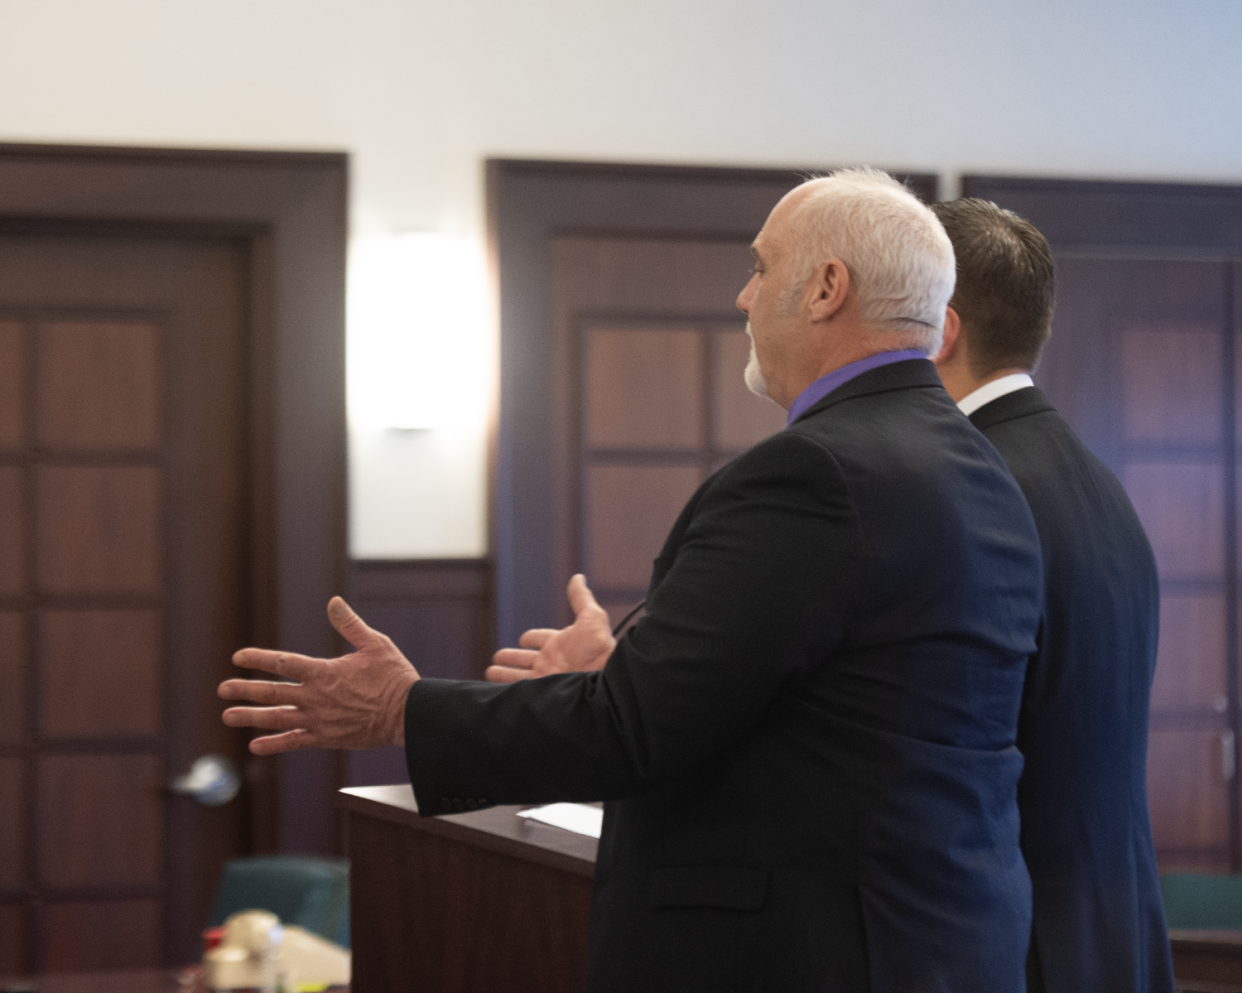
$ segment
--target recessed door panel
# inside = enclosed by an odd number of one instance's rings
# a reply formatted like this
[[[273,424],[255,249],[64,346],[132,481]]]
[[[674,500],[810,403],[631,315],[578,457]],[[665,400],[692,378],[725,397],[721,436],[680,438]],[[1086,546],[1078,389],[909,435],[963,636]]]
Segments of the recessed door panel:
[[[50,450],[88,450],[109,449],[156,450],[160,444],[163,418],[159,327],[147,322],[96,323],[63,321],[46,323],[40,336],[38,407],[39,444]]]
[[[82,611],[46,611],[41,618],[40,643],[43,677],[41,732],[50,738],[121,736],[140,737],[159,735],[162,722],[162,667],[160,614],[153,610],[86,610]]]
[[[1226,731],[1153,730],[1150,734],[1148,753],[1148,787],[1154,839],[1158,850],[1168,851],[1173,862],[1180,858],[1187,858],[1200,865],[1207,861],[1215,861],[1222,869],[1229,865],[1229,776],[1233,774],[1232,768],[1226,768],[1224,756],[1233,743]]]
[[[650,580],[652,564],[681,508],[703,478],[698,466],[596,466],[589,471],[587,483],[588,547],[587,565],[589,582],[603,589],[645,589]]]
[[[1228,682],[1226,673],[1225,600],[1219,595],[1187,595],[1167,594],[1161,598],[1159,651],[1151,695],[1151,708],[1158,713],[1203,713],[1212,711],[1223,714],[1228,709]]]
[[[668,329],[653,328],[621,329],[596,328],[589,332],[587,434],[589,445],[596,448],[683,449],[696,449],[703,444],[703,361],[703,333],[676,327]]]
[[[39,760],[39,870],[42,883],[51,888],[159,885],[162,874],[162,779],[158,757],[150,755],[59,755]],[[68,817],[64,812],[79,803],[90,816]]]
[[[1131,462],[1123,469],[1122,480],[1152,544],[1162,580],[1222,580],[1224,575],[1224,507],[1223,474],[1219,463]]]
[[[162,579],[162,485],[160,469],[144,466],[71,467],[49,466],[38,471],[38,516],[37,539],[40,590],[50,594],[130,594],[154,596],[160,594]]]
[[[1219,326],[1157,327],[1130,326],[1120,331],[1124,434],[1129,441],[1199,443],[1219,443],[1222,435],[1222,364],[1223,342]]]
[[[562,590],[570,574],[585,570],[592,587],[618,621],[641,598],[650,580],[652,563],[686,499],[708,473],[769,431],[757,421],[741,380],[748,350],[734,303],[751,265],[748,236],[727,242],[630,238],[563,237],[552,240],[553,350],[551,365],[554,457],[547,482],[557,526],[548,537],[558,579],[557,612],[544,623],[566,623],[570,618]]]

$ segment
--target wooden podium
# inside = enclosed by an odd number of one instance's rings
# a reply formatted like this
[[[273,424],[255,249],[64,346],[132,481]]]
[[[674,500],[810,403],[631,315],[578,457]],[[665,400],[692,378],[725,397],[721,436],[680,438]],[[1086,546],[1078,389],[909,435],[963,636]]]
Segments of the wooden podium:
[[[1242,930],[1215,930],[1169,929],[1174,969],[1179,991],[1186,993],[1242,993]]]
[[[584,986],[590,896],[597,845],[594,839],[516,816],[519,806],[504,806],[463,814],[420,818],[410,785],[348,788],[338,793],[338,804],[347,816],[347,852],[351,860],[352,993],[510,993],[581,993]]]

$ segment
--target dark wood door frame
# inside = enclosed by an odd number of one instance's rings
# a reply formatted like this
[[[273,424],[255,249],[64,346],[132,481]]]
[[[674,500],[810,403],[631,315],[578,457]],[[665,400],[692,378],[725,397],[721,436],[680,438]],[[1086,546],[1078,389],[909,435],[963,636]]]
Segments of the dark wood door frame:
[[[557,617],[566,576],[555,575],[552,535],[556,527],[548,485],[554,456],[550,378],[552,344],[549,243],[563,235],[750,241],[782,194],[824,167],[809,169],[753,169],[661,166],[495,159],[486,164],[490,248],[499,286],[501,371],[499,419],[492,462],[491,543],[495,565],[496,631],[499,644],[515,644],[521,632]],[[899,174],[923,200],[936,200],[939,179],[933,174]]]
[[[328,598],[344,589],[346,560],[345,529],[344,287],[347,198],[347,157],[340,153],[278,153],[0,144],[0,230],[14,232],[160,233],[242,239],[248,247],[249,319],[248,407],[251,641],[318,656],[336,654],[337,640],[323,613]],[[339,760],[326,753],[303,753],[280,760],[276,789],[255,791],[272,799],[254,810],[255,848],[305,852],[326,851],[336,846],[330,795],[339,778]]]

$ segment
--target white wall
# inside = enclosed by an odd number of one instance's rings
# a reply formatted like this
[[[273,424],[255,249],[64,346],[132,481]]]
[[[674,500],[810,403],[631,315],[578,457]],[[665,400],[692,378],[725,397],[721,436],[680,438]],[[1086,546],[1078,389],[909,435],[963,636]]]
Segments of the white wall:
[[[287,0],[0,0],[0,140],[346,150],[352,154],[352,232],[358,246],[406,230],[431,230],[478,240],[483,226],[482,158],[492,155],[685,163],[802,165],[864,163],[939,171],[953,183],[961,171],[1242,183],[1242,4],[1238,0],[1000,3],[993,0],[845,3],[834,0],[455,0],[451,2]],[[354,554],[376,556],[471,556],[485,552],[483,442],[478,433],[395,435],[361,422],[350,429]],[[354,323],[351,348],[366,344],[366,329]]]

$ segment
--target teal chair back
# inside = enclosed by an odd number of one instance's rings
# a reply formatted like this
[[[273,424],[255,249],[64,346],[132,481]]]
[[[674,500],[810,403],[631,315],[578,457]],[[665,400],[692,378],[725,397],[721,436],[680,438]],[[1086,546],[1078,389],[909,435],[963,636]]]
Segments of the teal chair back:
[[[1167,923],[1170,928],[1199,929],[1242,929],[1242,876],[1192,874],[1188,873],[1171,873],[1161,876],[1160,881]]]
[[[208,926],[219,926],[234,912],[250,909],[262,909],[276,914],[283,923],[297,925],[346,947],[350,948],[349,919],[349,861],[293,856],[259,856],[231,860],[223,867]]]

